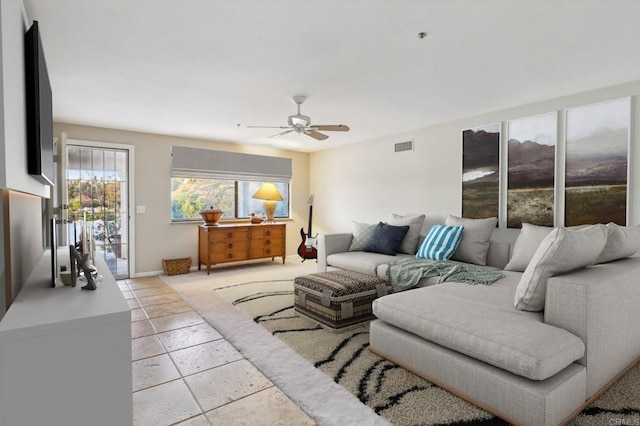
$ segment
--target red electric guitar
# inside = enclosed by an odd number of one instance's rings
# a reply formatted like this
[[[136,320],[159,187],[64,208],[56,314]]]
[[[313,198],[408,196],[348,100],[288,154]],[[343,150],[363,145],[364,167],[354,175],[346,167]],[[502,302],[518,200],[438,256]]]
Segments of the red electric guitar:
[[[312,219],[313,199],[313,195],[311,195],[308,202],[309,206],[309,216],[308,233],[305,234],[303,227],[300,231],[302,241],[298,248],[298,255],[302,258],[302,262],[308,259],[317,259],[317,235],[314,237],[312,234]]]

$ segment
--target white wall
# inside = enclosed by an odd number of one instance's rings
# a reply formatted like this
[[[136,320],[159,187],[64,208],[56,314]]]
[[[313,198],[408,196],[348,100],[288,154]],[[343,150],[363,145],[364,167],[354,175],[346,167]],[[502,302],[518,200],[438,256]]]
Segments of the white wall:
[[[48,186],[42,184],[27,173],[27,161],[25,95],[24,56],[24,35],[29,25],[21,0],[1,0],[0,5],[0,184],[3,195],[0,212],[1,243],[0,252],[0,304],[0,320],[4,314],[5,298],[5,287],[10,288],[9,303],[27,279],[43,252],[42,225],[42,205],[40,197],[49,197],[50,191]],[[3,191],[9,189],[14,191]]]
[[[315,194],[314,217],[317,232],[351,232],[351,221],[374,222],[387,219],[390,212],[403,213],[413,213],[417,212],[461,214],[462,130],[483,125],[624,97],[632,96],[631,143],[630,157],[632,166],[629,187],[631,203],[629,211],[629,224],[640,225],[640,182],[640,163],[639,134],[640,112],[637,99],[640,94],[640,80],[629,83],[475,116],[412,131],[312,153],[310,159],[310,193]],[[394,144],[413,139],[415,150],[394,154]]]
[[[260,147],[191,139],[60,123],[54,123],[54,135],[60,136],[62,132],[67,133],[68,139],[93,141],[107,143],[127,144],[135,146],[135,162],[134,166],[135,180],[135,205],[130,208],[135,217],[135,274],[146,274],[162,271],[161,259],[191,256],[195,265],[198,257],[197,224],[171,223],[170,218],[171,211],[170,186],[171,146],[175,145],[292,158],[292,182],[290,190],[291,221],[282,221],[287,224],[287,253],[291,255],[296,253],[297,248],[301,241],[299,231],[301,227],[307,227],[308,213],[307,201],[309,193],[308,154]],[[136,204],[145,206],[146,214],[135,214]]]

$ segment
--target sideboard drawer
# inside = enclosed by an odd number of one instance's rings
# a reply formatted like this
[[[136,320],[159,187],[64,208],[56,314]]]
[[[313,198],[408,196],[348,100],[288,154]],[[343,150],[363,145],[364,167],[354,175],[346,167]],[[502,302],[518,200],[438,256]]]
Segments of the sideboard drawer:
[[[259,246],[255,247],[251,247],[250,258],[256,258],[282,256],[284,254],[281,246]]]
[[[280,237],[280,238],[284,237],[284,226],[275,226],[263,225],[263,226],[251,229],[251,233],[252,239],[258,239],[272,237]]]
[[[236,241],[245,240],[245,242],[248,238],[248,229],[231,229],[225,230],[219,229],[221,230],[216,230],[210,233],[210,241],[223,241],[234,240]]]

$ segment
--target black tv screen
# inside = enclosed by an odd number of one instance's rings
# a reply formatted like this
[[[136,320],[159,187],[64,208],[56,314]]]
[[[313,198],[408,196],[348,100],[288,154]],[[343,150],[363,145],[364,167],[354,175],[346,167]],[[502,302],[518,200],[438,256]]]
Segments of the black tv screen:
[[[25,35],[25,72],[26,82],[27,164],[28,173],[32,175],[41,182],[48,185],[54,185],[53,138],[52,95],[43,49],[39,33],[38,22],[36,20]]]

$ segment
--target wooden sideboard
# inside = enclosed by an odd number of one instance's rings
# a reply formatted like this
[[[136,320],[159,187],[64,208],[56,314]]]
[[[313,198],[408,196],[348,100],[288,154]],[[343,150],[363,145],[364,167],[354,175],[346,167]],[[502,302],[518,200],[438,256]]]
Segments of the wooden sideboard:
[[[282,257],[283,264],[285,263],[286,249],[286,225],[281,223],[274,224],[234,224],[208,226],[203,224],[199,226],[198,238],[199,242],[198,267],[200,271],[202,263],[207,266],[208,274],[212,265],[253,259]]]

